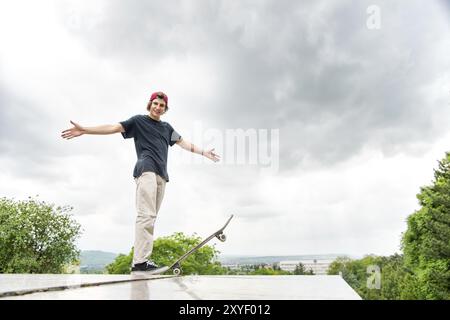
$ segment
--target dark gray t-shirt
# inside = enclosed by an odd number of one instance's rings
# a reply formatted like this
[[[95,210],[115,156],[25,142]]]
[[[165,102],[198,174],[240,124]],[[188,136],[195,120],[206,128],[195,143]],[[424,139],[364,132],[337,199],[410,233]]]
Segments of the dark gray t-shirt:
[[[134,169],[133,176],[137,179],[143,172],[150,171],[162,176],[168,183],[169,179],[167,171],[168,145],[173,146],[177,141],[181,140],[181,136],[175,131],[169,123],[161,121],[154,120],[147,115],[135,115],[129,119],[120,123],[125,130],[122,135],[125,139],[130,138],[134,138],[136,153],[138,158]]]

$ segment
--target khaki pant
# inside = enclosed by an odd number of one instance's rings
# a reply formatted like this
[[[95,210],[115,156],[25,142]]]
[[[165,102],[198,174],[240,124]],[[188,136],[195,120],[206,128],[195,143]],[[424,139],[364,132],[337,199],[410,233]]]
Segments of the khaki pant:
[[[133,265],[145,262],[151,254],[153,249],[153,242],[154,226],[156,219],[164,194],[166,181],[161,177],[153,172],[144,172],[140,177],[135,178],[136,186],[136,204],[137,216],[135,226],[135,239],[134,248]]]

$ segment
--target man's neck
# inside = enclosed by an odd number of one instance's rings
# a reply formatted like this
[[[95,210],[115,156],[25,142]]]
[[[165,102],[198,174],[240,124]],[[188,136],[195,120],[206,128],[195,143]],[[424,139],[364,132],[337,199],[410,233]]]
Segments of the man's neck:
[[[156,121],[160,122],[160,118],[159,117],[157,118],[153,117],[150,113],[148,116],[152,119]]]

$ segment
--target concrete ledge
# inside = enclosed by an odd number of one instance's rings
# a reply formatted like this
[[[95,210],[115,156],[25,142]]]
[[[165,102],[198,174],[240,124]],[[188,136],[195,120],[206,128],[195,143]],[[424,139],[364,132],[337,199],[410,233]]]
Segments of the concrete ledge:
[[[172,277],[157,275],[150,276],[134,275],[84,275],[38,274],[0,274],[0,298],[7,297],[25,295],[41,292],[57,291],[90,287],[95,286],[117,284],[127,282],[142,281],[161,278]]]
[[[103,275],[0,275],[0,298],[5,299],[41,299],[96,300],[102,299],[113,300],[232,300],[361,300],[358,294],[339,276],[185,276],[181,277],[167,276],[157,276]]]

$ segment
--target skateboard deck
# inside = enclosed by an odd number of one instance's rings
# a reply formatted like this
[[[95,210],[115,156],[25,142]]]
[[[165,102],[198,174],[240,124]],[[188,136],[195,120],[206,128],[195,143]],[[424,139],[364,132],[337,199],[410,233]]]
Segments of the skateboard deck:
[[[133,272],[133,274],[138,273],[143,273],[146,275],[154,275],[161,274],[171,269],[172,269],[174,275],[180,275],[182,271],[181,266],[181,262],[191,255],[193,253],[202,247],[212,239],[216,237],[218,239],[223,242],[226,241],[226,237],[223,231],[227,226],[233,217],[235,215],[231,215],[226,222],[224,226],[206,238],[201,242],[188,251],[176,260],[175,262],[168,266],[163,266],[159,268],[155,269],[151,271],[137,272]]]

